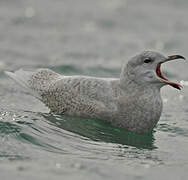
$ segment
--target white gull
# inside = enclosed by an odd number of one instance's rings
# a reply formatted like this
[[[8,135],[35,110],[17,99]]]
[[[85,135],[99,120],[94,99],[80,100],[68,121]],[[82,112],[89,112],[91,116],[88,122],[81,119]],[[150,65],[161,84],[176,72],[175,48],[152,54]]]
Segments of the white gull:
[[[145,51],[131,58],[123,67],[119,79],[90,77],[84,76],[65,76],[48,69],[39,69],[34,72],[21,70],[13,72],[4,72],[13,79],[32,95],[41,100],[53,113],[84,117],[94,118],[108,121],[112,124],[119,127],[136,132],[148,132],[152,130],[159,120],[162,110],[162,101],[160,93],[161,87],[168,84],[180,90],[181,85],[170,81],[162,75],[160,68],[162,63],[176,59],[186,59],[182,56],[176,55],[166,57],[157,52],[149,51]]]

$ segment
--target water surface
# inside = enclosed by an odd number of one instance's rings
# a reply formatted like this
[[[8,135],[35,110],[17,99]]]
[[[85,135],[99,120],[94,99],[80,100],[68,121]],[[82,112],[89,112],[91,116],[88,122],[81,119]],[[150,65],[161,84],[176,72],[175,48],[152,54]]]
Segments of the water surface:
[[[93,1],[89,0],[68,1],[52,0],[27,1],[21,0],[0,0],[0,7],[0,87],[1,104],[0,113],[0,171],[2,179],[66,179],[165,179],[186,179],[188,166],[188,91],[186,80],[188,82],[187,63],[181,61],[169,63],[163,66],[164,73],[170,80],[184,80],[185,88],[181,91],[168,87],[162,88],[162,94],[164,105],[163,114],[157,126],[151,134],[135,134],[112,126],[105,122],[92,119],[54,115],[50,114],[48,109],[39,101],[32,97],[4,75],[3,70],[15,70],[19,68],[32,69],[43,67],[51,68],[57,72],[67,75],[75,75],[79,74],[103,77],[119,77],[122,63],[127,61],[129,57],[143,50],[148,49],[156,50],[168,55],[177,53],[188,57],[187,46],[188,38],[187,34],[188,30],[187,11],[188,2],[184,0],[177,1],[173,0],[145,0],[141,1],[131,0],[118,0],[114,1],[100,0]]]

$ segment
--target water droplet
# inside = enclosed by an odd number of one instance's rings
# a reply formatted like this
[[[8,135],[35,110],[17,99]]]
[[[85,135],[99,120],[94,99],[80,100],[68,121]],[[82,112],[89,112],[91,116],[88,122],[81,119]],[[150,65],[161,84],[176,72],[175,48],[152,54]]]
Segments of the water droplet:
[[[35,9],[34,9],[31,7],[27,7],[25,10],[25,16],[28,18],[33,18],[31,17],[35,16],[35,13],[36,15]]]
[[[145,164],[144,166],[146,169],[150,168],[150,165],[149,164]]]
[[[183,95],[179,95],[179,99],[182,100],[184,99],[184,96]]]
[[[60,169],[61,168],[61,164],[59,163],[57,163],[55,164],[56,168]]]
[[[163,100],[164,103],[167,103],[168,101],[167,97],[166,99],[165,97]]]
[[[188,81],[181,80],[180,83],[182,86],[188,86]]]
[[[85,167],[83,165],[79,163],[75,163],[74,165],[73,163],[73,167],[77,169],[81,169]]]

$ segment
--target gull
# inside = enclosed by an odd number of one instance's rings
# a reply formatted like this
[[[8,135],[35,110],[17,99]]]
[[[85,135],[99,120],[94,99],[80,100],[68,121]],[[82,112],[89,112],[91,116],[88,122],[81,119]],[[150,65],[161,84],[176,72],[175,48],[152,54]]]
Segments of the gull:
[[[123,67],[119,78],[101,78],[85,76],[67,76],[61,75],[49,69],[39,69],[35,71],[25,71],[21,69],[14,72],[5,72],[8,76],[17,82],[24,89],[29,93],[40,100],[49,108],[52,113],[69,115],[70,116],[77,116],[89,118],[93,118],[108,121],[113,125],[131,131],[138,133],[151,132],[159,120],[161,115],[163,105],[160,90],[162,86],[169,85],[180,90],[182,88],[180,84],[170,81],[165,77],[163,75],[161,71],[161,64],[170,61],[177,59],[186,59],[180,55],[165,56],[157,52],[151,51],[144,51],[130,59]]]

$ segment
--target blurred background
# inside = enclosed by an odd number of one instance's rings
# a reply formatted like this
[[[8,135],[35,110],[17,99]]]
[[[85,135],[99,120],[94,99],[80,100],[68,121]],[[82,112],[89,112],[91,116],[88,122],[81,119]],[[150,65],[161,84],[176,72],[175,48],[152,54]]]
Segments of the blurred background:
[[[80,0],[76,1],[70,0],[56,0],[52,1],[48,0],[0,0],[0,18],[1,22],[0,27],[0,43],[1,51],[0,55],[1,63],[1,69],[14,69],[27,66],[35,68],[39,66],[52,66],[72,65],[78,68],[98,66],[111,69],[119,69],[124,61],[129,59],[133,55],[147,49],[156,50],[165,53],[166,55],[176,53],[187,55],[186,46],[188,38],[187,36],[188,24],[186,19],[187,15],[187,0],[182,0],[178,1],[172,0],[161,1],[151,0],[135,1],[137,0],[98,0],[94,1],[88,0]]]
[[[0,121],[0,171],[2,179],[57,179],[61,178],[74,179],[157,179],[165,177],[167,179],[186,179],[188,164],[188,118],[188,91],[187,87],[188,83],[187,63],[178,61],[163,65],[163,71],[170,80],[177,80],[182,82],[184,89],[180,92],[170,87],[163,88],[162,93],[164,104],[164,111],[158,125],[152,134],[138,135],[113,127],[103,122],[87,119],[62,117],[49,115],[49,111],[41,102],[30,96],[12,81],[4,75],[3,71],[8,70],[12,71],[21,68],[34,70],[42,67],[49,68],[66,75],[80,74],[104,77],[119,77],[122,65],[128,61],[130,57],[144,50],[154,50],[169,55],[178,54],[188,57],[187,45],[188,39],[188,0],[144,0],[140,1],[135,0],[39,0],[0,0],[0,100],[1,104]]]

